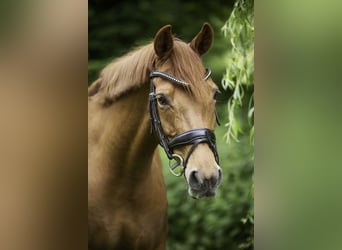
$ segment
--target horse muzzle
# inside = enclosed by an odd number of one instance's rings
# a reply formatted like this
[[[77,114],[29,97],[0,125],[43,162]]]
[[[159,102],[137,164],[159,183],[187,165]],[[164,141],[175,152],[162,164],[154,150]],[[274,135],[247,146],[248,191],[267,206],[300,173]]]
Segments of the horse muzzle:
[[[222,171],[220,167],[217,167],[217,171],[213,171],[212,175],[208,177],[203,176],[200,171],[196,170],[192,170],[188,172],[186,171],[185,175],[188,185],[188,191],[190,196],[197,199],[199,198],[206,197],[211,197],[215,196],[216,192],[217,189],[221,182],[222,176]]]

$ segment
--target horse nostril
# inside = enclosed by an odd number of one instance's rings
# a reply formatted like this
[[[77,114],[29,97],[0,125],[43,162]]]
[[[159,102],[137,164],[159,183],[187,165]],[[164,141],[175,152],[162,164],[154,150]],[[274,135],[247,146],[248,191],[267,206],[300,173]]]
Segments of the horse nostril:
[[[208,181],[209,187],[212,188],[216,187],[220,184],[222,176],[222,172],[221,169],[218,169],[218,175],[216,176],[212,176]]]
[[[191,188],[195,189],[199,189],[201,185],[201,179],[199,175],[198,171],[195,171],[191,172],[189,179],[189,184],[191,187]]]
[[[219,171],[218,177],[217,184],[220,184],[221,183],[222,175],[222,170],[220,169],[218,169],[218,173]]]

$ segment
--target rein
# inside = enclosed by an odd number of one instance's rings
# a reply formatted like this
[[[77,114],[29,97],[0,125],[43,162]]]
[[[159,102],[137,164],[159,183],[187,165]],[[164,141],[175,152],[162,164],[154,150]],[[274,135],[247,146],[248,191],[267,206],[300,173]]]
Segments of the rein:
[[[216,142],[216,138],[213,130],[206,128],[199,128],[186,131],[182,133],[176,135],[169,140],[165,134],[162,126],[158,111],[157,104],[155,89],[155,86],[153,82],[153,77],[160,77],[182,87],[187,87],[189,84],[167,73],[154,70],[152,70],[150,74],[150,80],[149,107],[150,118],[151,124],[151,131],[158,137],[159,143],[163,148],[170,161],[173,160],[177,161],[173,164],[170,164],[169,168],[172,173],[177,176],[181,176],[184,172],[190,156],[198,145],[201,143],[207,143],[212,151],[215,157],[216,162],[219,163],[219,159],[217,151]],[[190,149],[186,155],[185,159],[181,156],[173,152],[174,148],[186,145],[191,145]],[[206,69],[204,80],[207,80],[210,76],[211,72],[210,69]],[[182,168],[180,172],[176,174],[175,169],[181,165]],[[219,122],[216,112],[215,113],[217,122]]]

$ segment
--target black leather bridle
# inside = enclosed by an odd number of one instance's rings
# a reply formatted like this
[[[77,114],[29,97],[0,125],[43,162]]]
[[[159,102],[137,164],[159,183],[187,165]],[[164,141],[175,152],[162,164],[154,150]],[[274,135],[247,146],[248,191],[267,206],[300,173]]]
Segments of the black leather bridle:
[[[170,160],[177,160],[174,164],[170,165],[171,172],[177,176],[181,176],[184,172],[188,161],[190,156],[197,146],[201,143],[207,143],[212,151],[215,157],[216,162],[219,164],[219,159],[217,151],[216,142],[216,138],[213,130],[206,128],[199,128],[186,131],[177,135],[170,139],[165,135],[161,122],[158,111],[157,104],[157,99],[155,91],[155,86],[153,82],[153,78],[160,77],[182,87],[187,87],[189,84],[171,75],[164,72],[157,71],[153,69],[150,74],[150,82],[149,105],[149,109],[151,125],[151,130],[157,137],[161,146],[163,147],[166,154]],[[187,154],[184,160],[182,156],[181,156],[173,152],[174,148],[187,145],[191,145],[190,149]],[[211,71],[208,69],[206,69],[204,80],[206,80],[210,77]],[[179,166],[183,166],[183,169],[177,174],[174,170]],[[219,123],[218,118],[215,112],[217,122]]]

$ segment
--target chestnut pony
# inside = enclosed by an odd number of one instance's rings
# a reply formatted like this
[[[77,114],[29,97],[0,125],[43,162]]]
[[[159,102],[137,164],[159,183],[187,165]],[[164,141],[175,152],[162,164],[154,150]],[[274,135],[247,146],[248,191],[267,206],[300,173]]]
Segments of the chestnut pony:
[[[161,144],[169,158],[175,160],[175,164],[170,166],[171,170],[181,167],[180,174],[184,174],[187,183],[189,195],[195,198],[214,196],[221,180],[221,170],[219,166],[214,133],[215,121],[215,94],[218,88],[211,79],[209,70],[203,67],[201,57],[211,46],[213,38],[213,31],[210,25],[205,23],[200,31],[188,45],[171,34],[171,25],[163,26],[157,33],[152,43],[139,48],[112,62],[103,69],[99,77],[88,89],[88,235],[88,249],[140,249],[144,250],[165,249],[167,234],[167,204],[165,184],[162,172],[162,166],[157,145]]]

